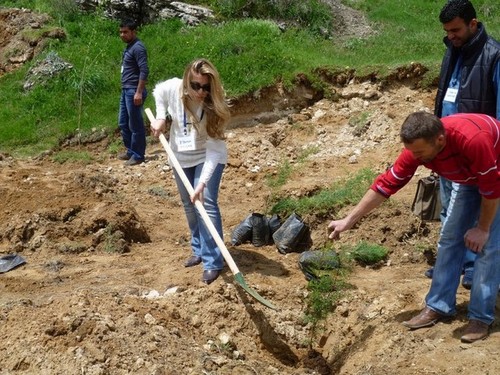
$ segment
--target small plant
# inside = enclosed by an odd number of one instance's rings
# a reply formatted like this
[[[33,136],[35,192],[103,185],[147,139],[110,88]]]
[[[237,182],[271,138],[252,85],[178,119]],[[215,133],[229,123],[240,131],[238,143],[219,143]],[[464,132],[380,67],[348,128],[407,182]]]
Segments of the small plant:
[[[356,136],[360,136],[367,131],[368,128],[370,123],[368,120],[370,113],[368,112],[362,112],[356,116],[351,117],[348,122],[350,126],[354,128],[353,133]]]
[[[109,224],[104,230],[103,237],[102,239],[104,251],[108,253],[124,253],[129,250],[127,245],[124,239],[124,234],[119,230],[114,229],[113,225]]]
[[[324,275],[320,278],[309,281],[308,286],[309,293],[306,299],[306,306],[304,320],[306,323],[310,323],[312,327],[311,332],[312,337],[315,337],[318,332],[322,327],[322,323],[328,315],[334,310],[337,305],[339,300],[344,297],[346,290],[351,288],[345,281],[346,275],[346,269],[335,269],[328,275]]]
[[[59,251],[60,253],[69,254],[79,254],[84,252],[87,250],[87,246],[84,244],[80,243],[70,242],[71,243],[67,243],[59,245]]]
[[[268,177],[267,182],[268,186],[272,188],[278,188],[286,184],[291,175],[293,170],[292,166],[288,160],[285,160],[280,166],[278,170],[277,175],[275,176]]]
[[[298,162],[301,163],[305,162],[306,159],[310,156],[318,153],[320,150],[318,146],[307,146],[306,148],[302,150],[302,151],[298,157]]]
[[[386,258],[388,254],[388,250],[382,246],[372,243],[361,241],[350,251],[350,254],[353,259],[358,262],[365,265],[373,265],[378,263],[382,261]]]
[[[108,152],[113,155],[117,155],[122,149],[123,147],[123,143],[121,139],[122,138],[115,138],[108,146]]]
[[[238,348],[231,340],[230,336],[225,333],[221,333],[218,338],[218,340],[209,340],[207,346],[211,350],[215,351],[228,357],[232,359],[234,351]]]
[[[160,186],[153,186],[148,189],[148,194],[159,197],[164,198],[166,198],[165,199],[169,197],[169,193],[166,191],[164,187]]]

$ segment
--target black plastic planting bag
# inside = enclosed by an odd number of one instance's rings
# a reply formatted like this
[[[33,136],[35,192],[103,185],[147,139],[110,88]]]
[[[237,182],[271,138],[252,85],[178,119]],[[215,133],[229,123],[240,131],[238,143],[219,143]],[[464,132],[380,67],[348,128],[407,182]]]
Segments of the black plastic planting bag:
[[[251,219],[253,214],[250,214],[239,224],[236,226],[231,235],[231,244],[234,246],[239,245],[248,241],[252,239],[252,224]]]
[[[286,220],[276,232],[272,235],[274,242],[280,253],[284,254],[292,252],[301,252],[310,248],[312,244],[312,240],[310,234],[310,230],[307,224],[305,224],[300,216],[293,212]]]
[[[434,173],[429,176],[422,178],[418,181],[416,193],[412,205],[412,212],[423,220],[426,221],[435,221],[440,219],[441,205],[439,188],[439,177]]]
[[[254,246],[258,247],[273,244],[272,234],[281,226],[281,221],[279,216],[275,214],[270,218],[268,218],[262,214],[258,213],[252,213],[245,218],[242,222],[235,227],[231,235],[231,245],[236,246],[250,241]]]
[[[261,214],[253,213],[251,217],[252,229],[252,244],[257,247],[264,246],[269,244],[271,236],[270,230],[268,222],[268,218]]]
[[[269,219],[268,223],[271,235],[271,236],[280,228],[281,224],[281,220],[279,216],[280,215],[275,214]]]
[[[324,273],[323,271],[329,271],[340,267],[340,260],[337,253],[333,250],[316,250],[314,251],[306,251],[302,253],[298,261],[299,267],[305,276],[306,280],[310,281],[311,280],[320,278]]]

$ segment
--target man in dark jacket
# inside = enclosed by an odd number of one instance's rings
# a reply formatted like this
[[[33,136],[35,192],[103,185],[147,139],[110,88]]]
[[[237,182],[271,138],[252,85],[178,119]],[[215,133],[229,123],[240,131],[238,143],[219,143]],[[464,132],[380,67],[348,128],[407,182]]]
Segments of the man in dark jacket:
[[[125,164],[129,166],[135,165],[144,162],[146,145],[146,136],[142,112],[143,104],[147,94],[146,87],[146,83],[149,72],[146,49],[142,42],[137,38],[136,31],[137,26],[134,20],[125,20],[120,25],[120,37],[127,45],[123,53],[121,71],[121,81],[122,91],[120,100],[119,121],[119,125],[126,152],[118,155],[119,160],[126,160]]]
[[[482,113],[500,119],[500,44],[488,35],[483,24],[477,20],[475,9],[469,0],[450,0],[442,9],[439,17],[447,36],[443,39],[447,49],[442,62],[438,90],[435,102],[435,115],[442,118],[457,113]],[[440,191],[443,208],[441,215],[441,222],[446,218],[450,199],[458,194],[459,185],[445,178],[441,178],[441,187]],[[474,264],[476,254],[469,251],[464,261],[462,286],[470,290],[472,284]],[[432,279],[433,272],[432,268],[424,273]]]

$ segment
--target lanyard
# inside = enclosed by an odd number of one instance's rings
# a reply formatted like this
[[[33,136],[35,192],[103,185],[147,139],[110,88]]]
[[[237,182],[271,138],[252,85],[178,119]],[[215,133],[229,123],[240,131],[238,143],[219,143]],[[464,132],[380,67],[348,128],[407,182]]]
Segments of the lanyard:
[[[184,109],[183,124],[183,134],[186,135],[188,134],[188,125],[192,125],[192,123],[187,122],[187,117],[186,112]],[[199,122],[200,121],[201,122],[204,116],[204,109],[202,109],[202,110]]]
[[[459,56],[456,63],[452,76],[450,83],[450,87],[456,88],[459,86],[460,76],[461,75],[460,72],[462,61],[462,56]]]

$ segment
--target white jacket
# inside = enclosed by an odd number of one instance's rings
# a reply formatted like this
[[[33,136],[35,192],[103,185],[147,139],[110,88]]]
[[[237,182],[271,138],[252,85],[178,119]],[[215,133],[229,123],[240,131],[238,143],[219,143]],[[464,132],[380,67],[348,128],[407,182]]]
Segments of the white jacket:
[[[206,131],[206,119],[203,115],[201,103],[197,108],[193,108],[201,119],[198,126],[198,131],[191,125],[181,99],[182,95],[182,80],[178,78],[172,78],[156,85],[153,91],[156,107],[156,119],[167,119],[167,112],[172,118],[172,123],[170,129],[169,142],[172,150],[182,168],[189,168],[204,163],[200,178],[200,182],[207,184],[212,175],[214,170],[218,164],[227,164],[227,147],[224,140],[216,139],[209,137]],[[194,149],[189,151],[179,151],[178,139],[187,131],[194,132]]]

